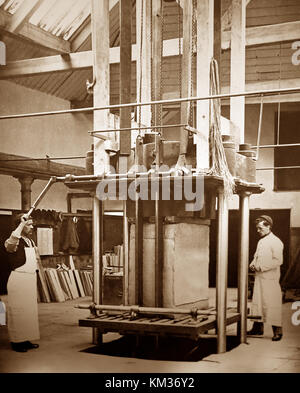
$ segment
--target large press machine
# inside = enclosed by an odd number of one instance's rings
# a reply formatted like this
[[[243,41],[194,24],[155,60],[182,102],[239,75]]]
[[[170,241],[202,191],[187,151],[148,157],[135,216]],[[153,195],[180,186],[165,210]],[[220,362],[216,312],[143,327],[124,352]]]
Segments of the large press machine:
[[[93,3],[92,22],[94,61],[94,79],[93,84],[94,108],[94,130],[89,133],[94,137],[93,165],[89,176],[77,178],[70,176],[64,180],[68,188],[89,191],[94,197],[93,213],[94,227],[93,243],[94,289],[92,304],[77,307],[90,310],[90,315],[79,320],[79,326],[93,327],[93,343],[101,343],[103,333],[116,332],[121,334],[186,337],[196,341],[200,338],[209,336],[209,331],[214,330],[217,338],[218,352],[226,352],[226,325],[237,323],[241,343],[246,341],[248,283],[249,199],[252,194],[261,193],[264,189],[255,182],[255,154],[248,145],[243,143],[245,94],[232,90],[230,96],[233,116],[230,121],[221,116],[221,101],[218,65],[220,61],[220,1],[180,1],[178,9],[178,76],[178,93],[174,98],[163,95],[169,70],[164,65],[165,42],[164,37],[167,0],[136,1],[136,62],[137,98],[133,105],[131,99],[132,50],[131,30],[132,1],[120,0],[120,99],[119,104],[109,106],[109,63],[104,54],[109,52],[106,1]],[[103,203],[104,198],[123,199],[124,291],[122,305],[105,305],[102,298],[103,278]],[[228,226],[228,198],[235,194],[240,198],[240,224],[238,302],[237,309],[227,310]],[[216,306],[209,309],[209,240],[210,224],[215,218],[218,222],[216,286]],[[175,106],[180,122],[168,124],[166,113]],[[119,121],[107,111],[118,109]],[[193,198],[186,192],[189,186]],[[237,80],[243,78],[236,74]]]
[[[31,209],[29,215],[55,181],[63,182],[70,190],[86,190],[93,199],[93,298],[91,304],[78,304],[79,308],[86,310],[90,313],[80,319],[79,325],[93,328],[93,343],[100,344],[104,333],[112,332],[139,337],[143,335],[184,337],[197,341],[203,337],[216,336],[218,353],[226,352],[226,329],[228,325],[237,323],[241,343],[246,343],[248,279],[249,229],[249,197],[263,192],[262,186],[256,183],[255,171],[257,154],[244,141],[244,118],[245,96],[263,97],[271,92],[245,92],[245,70],[242,64],[231,71],[233,75],[230,94],[221,94],[219,79],[221,1],[174,0],[178,5],[178,40],[164,40],[167,0],[136,0],[136,40],[134,53],[131,26],[133,8],[131,0],[120,0],[120,102],[112,105],[110,101],[110,81],[109,0],[93,0],[91,17],[94,81],[87,83],[88,93],[93,95],[93,107],[60,112],[93,112],[93,129],[90,133],[94,148],[87,160],[87,174],[83,176],[68,175],[52,178]],[[123,305],[103,305],[103,223],[105,199],[123,201]],[[238,273],[238,300],[236,310],[227,308],[228,233],[228,201],[234,194],[239,197],[240,227]],[[209,301],[210,226],[212,220],[217,220],[216,304],[211,308]],[[235,9],[232,15],[232,31],[231,56],[237,58],[245,55],[245,26],[240,25],[241,15]],[[165,88],[171,70],[163,61],[175,48],[177,52],[177,90],[169,95]],[[132,102],[132,61],[136,59],[136,102]],[[231,116],[229,120],[221,116],[221,99],[230,104]],[[168,121],[171,111],[177,112],[177,121]]]

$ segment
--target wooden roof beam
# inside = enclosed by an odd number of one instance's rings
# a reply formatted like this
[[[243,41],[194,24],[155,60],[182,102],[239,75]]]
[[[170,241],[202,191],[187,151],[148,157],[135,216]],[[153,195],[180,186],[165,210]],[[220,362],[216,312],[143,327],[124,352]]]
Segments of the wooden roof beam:
[[[291,22],[269,25],[247,28],[246,31],[246,46],[262,45],[267,44],[278,42],[291,41],[296,40],[300,38],[300,21],[294,21],[296,22]],[[231,42],[231,31],[222,32],[222,49],[225,50],[230,48]]]
[[[66,174],[81,175],[87,174],[85,168],[77,166],[66,164],[57,163],[52,161],[41,161],[33,160],[29,157],[22,156],[11,154],[4,153],[0,152],[0,174],[13,175],[11,176],[25,175],[29,175],[37,179],[48,179],[52,176],[65,176]]]
[[[71,53],[65,56],[52,56],[34,59],[10,62],[5,66],[0,66],[0,79],[6,79],[26,76],[39,75],[46,73],[55,72],[68,71],[92,67],[92,51],[84,51],[86,52]],[[246,30],[246,46],[260,45],[277,42],[292,41],[300,38],[299,34],[300,28],[300,21],[286,23],[248,28]],[[164,57],[173,56],[178,55],[178,39],[164,40]],[[115,64],[120,62],[120,47],[110,48],[110,64]],[[222,38],[222,49],[230,49],[231,32],[229,30]],[[132,61],[135,61],[137,57],[137,48],[135,44],[132,47]]]
[[[38,58],[29,59],[11,62],[8,62],[6,66],[0,67],[0,79],[7,79],[28,76],[41,75],[46,73],[70,71],[74,70],[84,69],[92,67],[92,50],[87,52],[82,52]]]
[[[50,50],[55,53],[66,53],[70,52],[71,46],[69,42],[65,40],[55,36],[32,24],[26,21],[18,33],[12,32],[10,30],[10,26],[12,25],[13,15],[0,9],[0,30],[1,34],[13,36],[20,40],[26,40],[34,43],[44,48],[48,48]]]

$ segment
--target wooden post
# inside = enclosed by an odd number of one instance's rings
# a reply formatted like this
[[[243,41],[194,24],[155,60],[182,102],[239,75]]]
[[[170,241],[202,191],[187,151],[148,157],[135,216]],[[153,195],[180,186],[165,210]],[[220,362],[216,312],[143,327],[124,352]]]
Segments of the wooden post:
[[[218,225],[217,256],[217,266],[216,289],[216,299],[217,321],[217,349],[218,353],[222,353],[226,352],[226,329],[227,307],[227,289],[228,267],[228,212],[227,201],[223,189],[219,189],[218,194]]]
[[[214,0],[202,0],[197,2],[197,83],[197,96],[208,96],[210,93],[210,63],[213,56],[214,44]],[[210,104],[208,100],[206,101],[197,101],[197,128],[201,135],[195,136],[195,141],[197,145],[196,152],[198,170],[209,168],[209,110]]]
[[[245,50],[246,28],[246,0],[232,0],[232,14],[231,37],[231,65],[230,92],[233,93],[241,91],[245,91]],[[230,102],[230,119],[234,124],[234,135],[236,146],[244,142],[245,112],[245,97],[231,97]]]
[[[102,106],[109,105],[110,89],[109,70],[109,0],[92,0],[92,10],[91,14],[92,28],[93,69],[93,74],[95,83],[93,91],[94,97],[94,106]],[[93,302],[97,304],[102,304],[102,270],[103,242],[103,202],[98,199],[94,194],[93,205],[93,272],[94,276],[93,291]],[[109,156],[106,151],[106,139],[94,138],[94,174],[110,171],[110,163]],[[94,111],[94,130],[108,128],[109,124],[109,110],[100,111]],[[93,343],[98,344],[102,342],[102,336],[97,328],[93,328]]]
[[[93,71],[93,75],[95,83],[93,90],[94,106],[105,106],[110,104],[109,99],[110,95],[109,60],[109,0],[92,0],[92,10],[91,14],[92,28]],[[94,137],[94,173],[97,174],[105,172],[109,172],[109,165],[110,163],[109,156],[105,151],[107,143],[105,138],[101,139]],[[108,128],[109,126],[109,110],[99,110],[94,112],[94,130]]]
[[[240,321],[238,324],[238,328],[237,332],[241,343],[247,343],[247,310],[248,288],[248,273],[249,251],[249,200],[251,193],[245,192],[239,195],[240,203],[240,231],[239,248],[238,271],[238,311],[240,314]]]

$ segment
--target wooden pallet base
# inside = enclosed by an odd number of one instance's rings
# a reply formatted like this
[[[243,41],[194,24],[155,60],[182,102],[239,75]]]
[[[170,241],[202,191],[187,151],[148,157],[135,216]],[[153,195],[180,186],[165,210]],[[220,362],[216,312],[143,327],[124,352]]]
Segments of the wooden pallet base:
[[[152,335],[182,337],[191,338],[189,339],[197,340],[212,329],[217,329],[216,315],[208,316],[198,316],[196,321],[188,315],[175,318],[147,316],[142,316],[131,319],[130,313],[120,313],[113,315],[105,314],[104,313],[93,319],[89,318],[79,320],[79,326],[84,327],[90,327],[99,329],[100,334],[111,332],[117,332],[122,335],[130,334],[141,335]],[[228,313],[226,323],[228,325],[238,322],[240,319],[240,313]]]

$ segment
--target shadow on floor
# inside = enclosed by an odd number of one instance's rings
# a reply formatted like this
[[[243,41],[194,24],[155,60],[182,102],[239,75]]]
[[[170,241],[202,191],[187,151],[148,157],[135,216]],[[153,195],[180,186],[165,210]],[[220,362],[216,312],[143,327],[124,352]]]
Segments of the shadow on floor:
[[[124,336],[119,339],[96,346],[90,347],[80,352],[112,356],[124,357],[153,360],[174,361],[185,361],[196,362],[210,355],[217,353],[217,338],[211,337],[201,339],[197,342],[188,339],[180,338],[171,338],[159,337],[158,342],[155,337],[147,336],[140,336],[137,344],[135,336]],[[238,346],[239,342],[237,336],[227,336],[227,352]]]

